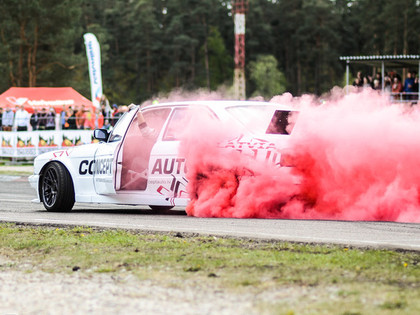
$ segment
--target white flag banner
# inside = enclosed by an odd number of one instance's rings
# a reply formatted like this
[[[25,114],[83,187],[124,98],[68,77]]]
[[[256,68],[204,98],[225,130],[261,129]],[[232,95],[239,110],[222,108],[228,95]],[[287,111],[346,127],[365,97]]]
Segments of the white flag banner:
[[[88,61],[90,78],[91,90],[91,96],[92,102],[95,107],[99,108],[99,104],[102,93],[101,63],[100,48],[99,42],[94,34],[90,33],[84,34],[84,39],[86,48],[86,52]]]

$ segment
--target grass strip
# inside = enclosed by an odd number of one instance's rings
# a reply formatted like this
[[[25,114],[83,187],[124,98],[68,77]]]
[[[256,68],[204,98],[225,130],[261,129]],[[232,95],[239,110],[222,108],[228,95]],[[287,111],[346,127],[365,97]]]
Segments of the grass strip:
[[[226,288],[232,292],[253,291],[256,295],[265,294],[276,297],[260,304],[261,313],[274,314],[420,314],[420,256],[418,252],[360,249],[331,245],[314,245],[267,241],[190,235],[178,233],[155,233],[94,229],[86,227],[68,228],[58,228],[20,225],[5,223],[0,225],[0,271],[15,270],[30,272],[37,270],[54,273],[67,273],[80,272],[88,274],[94,273],[131,274],[137,277],[139,281],[148,280],[160,281],[171,286],[181,286],[187,281],[191,282],[210,283],[215,286]]]

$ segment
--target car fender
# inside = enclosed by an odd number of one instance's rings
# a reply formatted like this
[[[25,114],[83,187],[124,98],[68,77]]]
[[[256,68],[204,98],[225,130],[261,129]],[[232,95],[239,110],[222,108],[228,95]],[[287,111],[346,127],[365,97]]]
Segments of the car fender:
[[[47,165],[53,162],[61,163],[67,169],[71,176],[73,183],[76,199],[78,195],[90,195],[95,194],[93,183],[93,175],[92,166],[95,153],[99,144],[95,143],[96,144],[89,144],[71,148],[44,153],[36,158],[34,162],[34,174],[42,175]],[[87,171],[81,171],[81,169],[86,163]],[[88,171],[90,166],[91,171]]]

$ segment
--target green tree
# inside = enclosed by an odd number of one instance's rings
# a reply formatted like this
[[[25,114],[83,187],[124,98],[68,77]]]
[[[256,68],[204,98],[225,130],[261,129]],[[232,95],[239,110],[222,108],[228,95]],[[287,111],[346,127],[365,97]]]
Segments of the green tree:
[[[420,3],[415,0],[403,0],[399,1],[379,0],[359,0],[355,4],[353,9],[360,19],[360,28],[363,38],[363,48],[366,54],[404,54],[417,53],[419,48],[419,36],[417,31],[420,26]]]
[[[276,56],[285,73],[288,84],[288,90],[295,95],[299,95],[301,92],[302,80],[302,63],[298,57],[301,49],[299,39],[296,32],[298,28],[302,23],[304,17],[302,12],[303,0],[283,0],[278,2],[276,6],[273,9],[275,16],[271,23],[272,27],[272,31],[274,39]]]
[[[206,41],[203,45],[200,56],[204,65],[199,72],[202,79],[201,80],[200,86],[205,86],[210,90],[216,90],[221,84],[229,82],[231,85],[233,69],[233,58],[228,52],[222,37],[218,28],[212,26]]]
[[[284,74],[277,69],[278,63],[275,57],[271,55],[262,55],[258,57],[256,61],[252,61],[249,66],[250,74],[250,78],[255,84],[256,89],[253,93],[253,96],[263,96],[265,99],[270,98],[275,95],[281,94],[286,91],[286,80]]]
[[[77,25],[81,15],[80,0],[58,2],[51,0],[3,0],[0,9],[0,33],[2,45],[0,52],[0,64],[7,80],[2,80],[2,87],[6,88],[10,86],[56,86],[57,83],[61,85],[69,85],[77,67],[81,66],[80,56],[74,54],[75,45],[80,35],[80,29]]]

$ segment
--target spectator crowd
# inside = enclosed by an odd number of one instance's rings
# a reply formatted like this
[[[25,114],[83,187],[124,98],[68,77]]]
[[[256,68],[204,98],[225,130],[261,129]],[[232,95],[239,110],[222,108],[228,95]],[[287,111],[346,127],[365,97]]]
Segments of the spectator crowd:
[[[394,72],[385,72],[383,78],[384,82],[383,86],[385,92],[391,94],[395,100],[413,100],[418,99],[419,87],[419,77],[417,76],[415,71],[409,71],[403,84],[401,77],[398,73]],[[370,88],[376,90],[382,90],[382,75],[379,71],[375,76],[369,76],[363,75],[361,71],[358,71],[356,77],[353,82],[353,86],[354,86],[360,89],[366,88]]]
[[[17,106],[14,110],[8,105],[2,107],[0,103],[0,131],[56,130],[58,129],[67,130],[92,130],[98,128],[110,129],[115,125],[118,120],[126,110],[127,106],[118,106],[113,103],[112,110],[105,95],[103,95],[100,102],[100,108],[93,110],[84,105],[72,107],[73,106],[63,106],[59,113],[52,107],[33,108],[33,113],[31,114],[27,111],[23,105]]]

